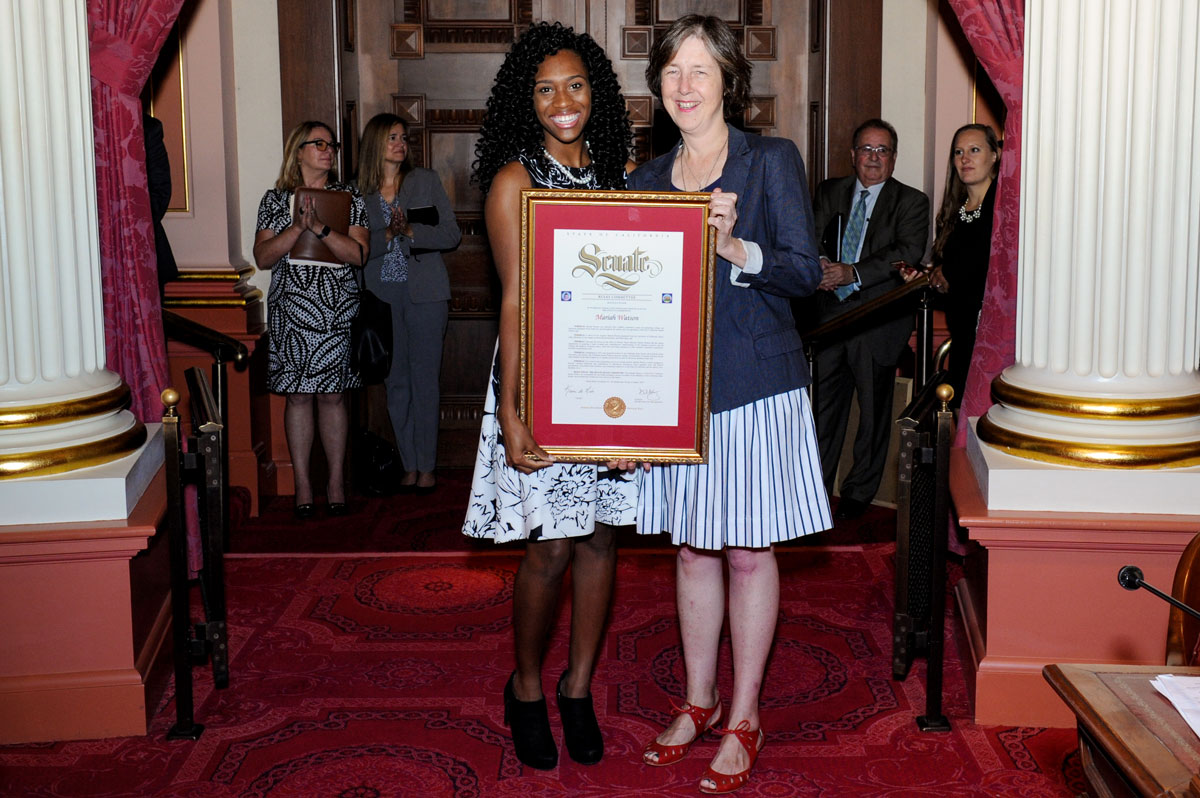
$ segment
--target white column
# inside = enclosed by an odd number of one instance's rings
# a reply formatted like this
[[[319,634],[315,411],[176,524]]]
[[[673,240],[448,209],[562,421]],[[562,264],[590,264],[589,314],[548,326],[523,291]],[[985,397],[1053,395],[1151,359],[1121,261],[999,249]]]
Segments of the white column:
[[[977,434],[987,445],[976,452],[993,458],[996,448],[1019,458],[1072,466],[1061,472],[1036,470],[1003,507],[1026,509],[1022,502],[1049,499],[1071,505],[1060,509],[1116,509],[1125,502],[1136,503],[1136,512],[1195,512],[1200,452],[1200,162],[1194,135],[1200,126],[1200,5],[1192,0],[1027,0],[1026,11],[1024,111],[1016,362],[992,384],[996,403],[978,423]],[[1067,485],[1085,486],[1086,496],[1059,495]]]
[[[129,391],[120,376],[106,369],[98,243],[93,134],[85,1],[81,0],[10,0],[0,5],[0,480],[70,471],[125,457],[146,439],[145,427],[126,410]]]

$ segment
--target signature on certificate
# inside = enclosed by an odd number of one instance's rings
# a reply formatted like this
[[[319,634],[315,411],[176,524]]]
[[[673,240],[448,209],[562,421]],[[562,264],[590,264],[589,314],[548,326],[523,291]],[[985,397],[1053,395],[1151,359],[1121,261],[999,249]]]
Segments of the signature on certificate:
[[[572,384],[564,385],[563,392],[565,396],[585,396],[594,394],[595,390],[593,386],[589,385],[578,386]]]
[[[646,387],[639,387],[638,392],[639,398],[645,401],[652,402],[657,402],[661,401],[661,398],[659,390]]]

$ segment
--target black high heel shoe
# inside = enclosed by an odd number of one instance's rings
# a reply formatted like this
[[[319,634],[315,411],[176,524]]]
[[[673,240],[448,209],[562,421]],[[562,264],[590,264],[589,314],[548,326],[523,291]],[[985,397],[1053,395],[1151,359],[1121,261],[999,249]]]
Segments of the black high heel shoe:
[[[582,698],[573,698],[563,695],[562,684],[566,672],[560,677],[556,690],[556,698],[562,722],[565,742],[570,758],[579,764],[590,765],[598,763],[603,755],[603,741],[594,709],[591,693]]]
[[[516,698],[513,688],[515,671],[504,688],[505,724],[510,727],[515,751],[519,760],[526,765],[535,769],[548,770],[555,768],[558,760],[558,752],[549,724],[547,705],[544,697],[535,701],[522,701]]]

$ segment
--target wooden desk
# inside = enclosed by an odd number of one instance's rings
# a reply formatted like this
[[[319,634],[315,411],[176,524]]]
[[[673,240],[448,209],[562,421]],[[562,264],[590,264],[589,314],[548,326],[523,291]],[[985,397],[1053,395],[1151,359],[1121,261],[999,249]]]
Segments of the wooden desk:
[[[1139,796],[1190,796],[1200,798],[1200,740],[1166,698],[1155,690],[1149,680],[1160,674],[1200,675],[1200,668],[1146,666],[1050,664],[1043,669],[1044,677],[1076,716],[1083,769],[1093,798],[1119,798]]]

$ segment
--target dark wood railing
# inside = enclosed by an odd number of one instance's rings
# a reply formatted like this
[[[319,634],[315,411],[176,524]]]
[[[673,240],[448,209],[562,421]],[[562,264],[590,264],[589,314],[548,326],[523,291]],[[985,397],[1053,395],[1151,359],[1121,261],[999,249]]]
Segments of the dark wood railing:
[[[246,346],[230,336],[169,310],[163,309],[162,315],[167,337],[195,347],[211,354],[215,360],[222,362],[232,362],[238,369],[243,368],[248,361],[249,354]]]
[[[194,720],[192,669],[207,660],[211,661],[214,686],[221,689],[229,685],[228,642],[223,561],[225,535],[229,521],[224,486],[227,482],[222,461],[224,427],[213,394],[203,371],[195,367],[186,371],[193,435],[184,435],[177,410],[181,395],[170,387],[161,394],[164,405],[163,429],[167,496],[167,533],[169,537],[172,626],[176,701],[176,722],[168,732],[168,739],[197,739],[205,728]],[[202,560],[198,575],[204,618],[202,623],[192,624],[190,595],[192,584],[189,571],[187,529],[189,507],[184,495],[186,486],[196,486]]]
[[[950,515],[948,481],[949,452],[954,432],[953,412],[947,407],[954,391],[943,382],[947,375],[942,366],[950,347],[949,339],[933,352],[931,292],[927,277],[923,275],[802,334],[812,375],[810,395],[814,410],[817,406],[817,353],[824,346],[900,310],[898,303],[911,301],[912,294],[918,294],[916,314],[917,347],[912,402],[901,412],[897,487],[896,590],[893,626],[893,678],[906,679],[915,655],[926,655],[926,713],[916,719],[922,731],[947,731],[951,727],[942,712],[943,650],[945,591],[945,561]]]
[[[901,302],[911,301],[912,294],[918,294],[916,316],[917,350],[915,354],[914,392],[924,386],[932,374],[935,364],[933,348],[932,297],[928,279],[924,274],[903,284],[878,297],[817,326],[801,331],[811,375],[810,400],[816,413],[818,375],[817,354],[823,346],[859,331],[870,323],[877,323],[878,319],[887,312],[894,312]]]
[[[916,721],[922,731],[948,731],[950,726],[942,711],[946,567],[946,555],[950,525],[949,456],[955,428],[953,414],[948,408],[954,390],[943,382],[947,373],[939,370],[916,394],[897,421],[900,431],[896,509],[896,563],[893,632],[893,677],[898,680],[906,678],[915,656],[922,654],[926,657],[926,712]]]
[[[162,314],[166,337],[208,353],[214,359],[210,371],[211,391],[216,403],[214,418],[228,429],[228,389],[226,364],[232,364],[235,369],[242,370],[249,365],[249,350],[243,343],[227,335],[200,323],[168,310],[163,309]],[[222,445],[220,453],[222,472],[225,476],[222,491],[223,504],[228,507],[228,477],[229,467],[227,442],[222,435]],[[221,545],[228,551],[228,525],[222,530]]]

